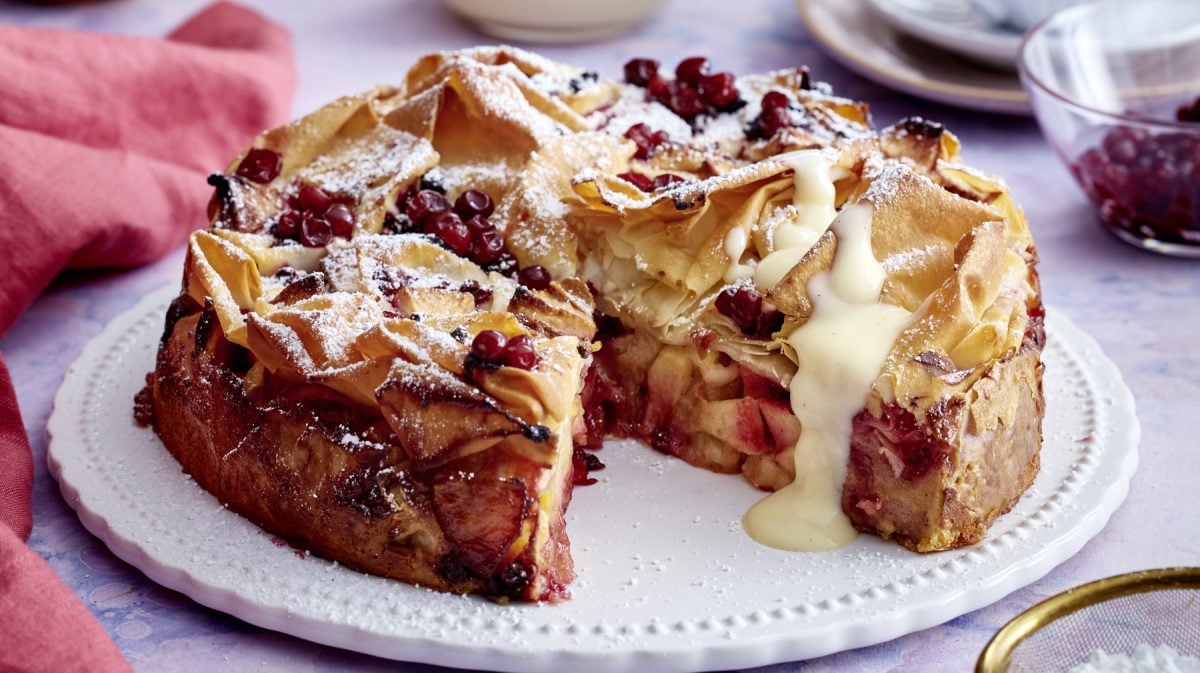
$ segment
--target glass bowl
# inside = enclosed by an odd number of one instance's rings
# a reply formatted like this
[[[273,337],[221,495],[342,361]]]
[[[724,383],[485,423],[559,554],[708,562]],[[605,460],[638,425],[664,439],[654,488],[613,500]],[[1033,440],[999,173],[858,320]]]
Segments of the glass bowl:
[[[1026,610],[1000,629],[984,649],[976,665],[976,673],[1094,673],[1098,671],[1200,671],[1200,567],[1186,567],[1141,571],[1104,579],[1062,592]]]
[[[1023,40],[1018,61],[1020,75],[1043,133],[1099,212],[1100,222],[1123,240],[1156,252],[1200,258],[1200,0],[1104,0],[1061,10],[1034,27]]]

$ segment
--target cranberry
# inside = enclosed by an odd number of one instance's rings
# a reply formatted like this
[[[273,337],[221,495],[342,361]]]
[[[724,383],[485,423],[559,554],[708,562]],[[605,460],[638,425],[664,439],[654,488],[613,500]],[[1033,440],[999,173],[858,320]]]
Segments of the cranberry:
[[[572,481],[573,485],[590,485],[596,483],[597,479],[589,476],[589,472],[596,471],[604,469],[605,465],[601,462],[597,456],[580,448],[576,447],[573,452],[572,459]]]
[[[494,293],[490,287],[483,286],[476,280],[470,279],[463,282],[458,291],[472,295],[474,304],[477,308],[486,303],[491,301]]]
[[[470,232],[459,216],[452,212],[441,212],[429,218],[424,227],[425,232],[434,235],[444,243],[454,253],[461,256],[466,256],[471,249],[471,237]]]
[[[702,77],[706,76],[709,68],[709,62],[707,58],[701,56],[686,58],[678,64],[675,71],[677,80],[692,85],[698,85]]]
[[[266,184],[272,181],[280,173],[282,166],[282,156],[273,151],[265,148],[251,148],[243,159],[236,170],[236,175],[257,183]]]
[[[784,315],[777,309],[764,304],[763,309],[754,323],[751,335],[764,339],[768,338],[783,327]]]
[[[699,89],[702,96],[708,104],[720,110],[728,108],[738,100],[738,92],[734,84],[735,77],[732,73],[725,72],[703,77],[700,82]]]
[[[417,228],[423,228],[428,220],[433,216],[450,210],[449,204],[442,194],[434,190],[424,189],[415,194],[407,203],[405,213]]]
[[[665,97],[669,89],[669,83],[665,80],[655,75],[646,85],[648,99],[657,100],[665,103]]]
[[[762,296],[757,292],[746,287],[730,288],[723,289],[717,296],[715,304],[718,311],[727,317],[742,329],[755,324],[762,309]]]
[[[664,189],[678,183],[685,182],[685,178],[674,174],[665,173],[657,176],[653,179],[652,186],[654,190]]]
[[[616,176],[632,184],[643,192],[651,192],[655,189],[653,179],[643,174],[635,172],[625,172]]]
[[[1200,140],[1185,133],[1151,133],[1142,129],[1122,126],[1111,129],[1098,145],[1082,153],[1072,168],[1073,173],[1099,211],[1100,219],[1111,227],[1125,231],[1137,238],[1200,246]]]
[[[550,287],[551,281],[551,277],[548,271],[542,265],[532,265],[522,268],[518,273],[518,282],[523,286],[533,290],[546,290]]]
[[[634,156],[638,159],[647,160],[653,156],[657,148],[669,140],[669,135],[664,131],[653,131],[646,123],[639,123],[630,127],[626,132],[625,137],[633,141],[637,146],[637,150]]]
[[[629,83],[638,86],[647,86],[651,80],[655,78],[660,64],[657,60],[642,58],[636,58],[627,62],[624,66],[625,80]]]
[[[355,220],[353,212],[345,205],[341,203],[336,203],[323,213],[323,218],[329,223],[334,236],[345,238],[350,238],[354,229]]]
[[[316,216],[306,211],[301,217],[300,224],[299,241],[306,247],[324,247],[332,240],[332,232],[329,222],[320,216]]]
[[[490,363],[499,362],[509,341],[504,334],[496,330],[489,330],[480,331],[473,340],[470,349],[471,354],[482,361]]]
[[[707,105],[697,89],[685,86],[675,86],[670,93],[668,107],[679,116],[690,121],[707,110]]]
[[[494,209],[493,201],[488,194],[480,190],[468,189],[458,196],[454,205],[454,210],[465,220],[477,215],[488,217],[493,213]]]
[[[1200,97],[1198,97],[1191,103],[1180,107],[1176,113],[1176,119],[1180,122],[1196,122],[1200,123]]]
[[[284,239],[294,239],[299,235],[300,227],[301,213],[293,210],[285,210],[279,217],[275,225],[274,235],[279,238]]]
[[[769,91],[762,97],[761,104],[762,110],[774,109],[781,108],[785,109],[790,107],[790,100],[786,94],[778,91]]]
[[[645,87],[647,101],[657,101],[685,120],[693,122],[702,115],[736,110],[744,104],[734,84],[735,78],[732,73],[725,72],[710,74],[708,58],[697,56],[682,60],[675,69],[675,79],[668,81],[658,75],[658,62],[645,59],[636,59],[626,64],[626,81]]]
[[[748,137],[759,139],[770,139],[783,129],[793,126],[793,120],[791,110],[787,108],[764,108],[760,115],[752,122],[748,131]]]
[[[794,122],[791,110],[791,101],[786,95],[778,91],[769,91],[762,97],[760,115],[750,124],[747,130],[748,137],[755,139],[768,139],[772,137],[782,129],[793,126]]]
[[[761,339],[768,338],[782,327],[784,319],[783,314],[773,306],[765,303],[759,293],[747,287],[730,288],[723,289],[718,295],[715,302],[717,310],[728,318],[746,335]]]
[[[501,362],[505,365],[530,371],[537,363],[538,358],[533,346],[532,340],[526,335],[519,335],[509,340],[507,345],[504,349]]]
[[[476,215],[466,219],[465,223],[474,238],[486,231],[494,231],[494,227],[484,216]]]
[[[473,237],[470,246],[470,256],[472,260],[481,265],[486,265],[500,260],[505,252],[504,240],[496,229],[487,229]]]
[[[317,213],[323,213],[332,206],[333,202],[329,195],[322,190],[312,185],[305,184],[301,186],[293,201],[299,210],[310,211]]]

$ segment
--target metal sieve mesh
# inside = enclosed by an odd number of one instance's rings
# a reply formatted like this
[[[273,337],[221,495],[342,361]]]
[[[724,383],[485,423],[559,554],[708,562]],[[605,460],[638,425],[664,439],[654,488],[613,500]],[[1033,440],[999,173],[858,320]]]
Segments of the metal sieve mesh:
[[[1133,657],[1138,648],[1168,646],[1181,656],[1200,659],[1200,568],[1168,568],[1127,574],[1101,580],[1058,594],[1028,609],[1000,630],[984,650],[977,665],[976,673],[1066,673],[1083,664],[1096,652]],[[1180,670],[1196,670],[1197,660],[1191,658],[1188,667]]]
[[[1200,589],[1161,589],[1105,600],[1061,617],[1040,628],[1019,643],[1012,653],[1008,670],[1012,673],[1065,673],[1085,662],[1093,651],[1100,649],[1107,653],[1132,655],[1138,644],[1169,645],[1182,655],[1200,656]]]

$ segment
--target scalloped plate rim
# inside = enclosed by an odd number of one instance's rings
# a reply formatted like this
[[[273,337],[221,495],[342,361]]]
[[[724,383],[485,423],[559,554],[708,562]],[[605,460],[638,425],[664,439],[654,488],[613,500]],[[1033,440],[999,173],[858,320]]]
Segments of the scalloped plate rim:
[[[995,602],[1006,595],[1037,580],[1076,553],[1101,530],[1125,497],[1138,461],[1139,424],[1132,395],[1115,364],[1104,355],[1096,342],[1059,312],[1047,311],[1048,334],[1092,355],[1087,372],[1111,383],[1110,413],[1123,412],[1122,423],[1111,423],[1111,437],[1105,445],[1122,449],[1112,464],[1115,480],[1105,487],[1077,525],[981,583],[960,583],[936,601],[920,603],[878,622],[835,624],[804,631],[804,638],[794,632],[733,640],[712,640],[700,647],[682,637],[673,639],[667,648],[659,637],[651,646],[606,651],[576,650],[564,646],[535,651],[527,647],[453,643],[445,638],[384,635],[349,626],[296,615],[278,605],[265,605],[242,592],[212,585],[189,569],[169,566],[154,557],[139,543],[113,527],[104,515],[90,509],[66,472],[72,442],[84,441],[78,419],[70,415],[80,391],[72,385],[84,369],[97,366],[94,359],[113,348],[108,342],[129,331],[138,319],[162,315],[161,309],[175,294],[175,288],[165,288],[143,298],[136,306],[116,317],[87,344],[65,375],[46,428],[50,438],[47,461],[68,504],[76,511],[85,528],[102,540],[118,557],[140,569],[153,581],[185,594],[200,603],[257,625],[320,643],[394,659],[456,667],[511,671],[557,671],[568,665],[577,671],[654,671],[660,673],[758,666],[809,658],[879,643],[942,623]],[[964,551],[982,548],[990,539]],[[339,572],[359,574],[343,568]]]

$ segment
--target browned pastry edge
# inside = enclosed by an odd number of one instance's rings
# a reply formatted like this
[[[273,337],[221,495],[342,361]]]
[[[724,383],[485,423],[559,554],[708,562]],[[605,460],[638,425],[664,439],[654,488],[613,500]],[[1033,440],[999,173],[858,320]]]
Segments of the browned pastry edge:
[[[916,423],[911,413],[894,405],[885,405],[878,419],[865,410],[855,418],[847,476],[843,489],[843,509],[858,530],[892,540],[913,551],[930,552],[967,546],[981,541],[994,520],[1011,509],[1034,480],[1039,470],[1044,406],[1042,383],[1044,367],[1040,360],[1044,340],[1043,317],[1033,313],[1020,350],[993,364],[983,379],[994,381],[996,394],[1015,399],[1014,423],[980,431],[973,422],[972,404],[989,405],[997,402],[984,392],[972,402],[967,395],[948,397],[931,409],[924,427]]]
[[[210,310],[169,321],[152,380],[154,428],[187,474],[229,508],[294,545],[354,569],[444,591],[481,594],[497,600],[560,600],[574,575],[562,516],[570,499],[570,479],[553,486],[562,489],[555,517],[542,541],[514,551],[504,539],[499,558],[481,556],[480,547],[497,548],[485,531],[464,531],[461,526],[492,517],[536,529],[540,512],[534,486],[514,476],[482,480],[491,467],[461,462],[421,474],[407,467],[404,452],[381,418],[320,385],[290,384],[258,405],[246,395],[238,366],[246,352],[225,339]],[[456,486],[478,499],[464,507],[477,510],[465,516],[462,499],[456,497]],[[345,434],[372,438],[370,442],[344,442]],[[570,473],[570,464],[558,466],[557,473]]]

